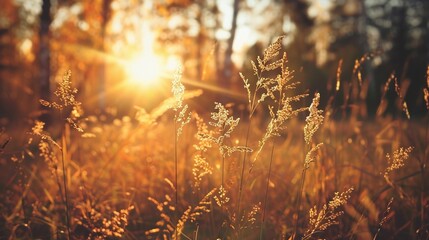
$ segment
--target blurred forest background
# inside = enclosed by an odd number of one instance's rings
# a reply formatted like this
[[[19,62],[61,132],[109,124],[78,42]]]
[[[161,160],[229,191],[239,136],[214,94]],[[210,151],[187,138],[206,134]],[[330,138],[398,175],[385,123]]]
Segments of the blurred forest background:
[[[288,55],[290,68],[295,70],[295,76],[310,93],[317,91],[322,94],[322,105],[327,103],[336,87],[337,69],[341,64],[342,95],[347,91],[347,85],[352,83],[356,69],[355,60],[363,60],[359,72],[364,80],[365,107],[362,116],[370,117],[376,114],[384,85],[393,72],[397,77],[412,117],[424,116],[424,105],[422,88],[425,84],[426,67],[429,62],[429,1],[425,0],[181,0],[96,0],[92,1],[74,0],[2,0],[0,11],[0,124],[5,125],[19,119],[25,120],[40,115],[38,98],[49,100],[56,81],[69,68],[73,73],[73,83],[79,90],[79,99],[83,102],[85,110],[96,113],[110,107],[126,110],[138,105],[149,108],[170,94],[169,87],[143,85],[137,88],[129,80],[133,78],[151,77],[163,82],[171,78],[171,73],[180,62],[184,67],[184,82],[187,87],[203,88],[208,95],[215,94],[227,100],[231,98],[246,100],[245,92],[238,71],[250,77],[252,73],[250,60],[262,54],[263,49],[278,36],[285,35],[284,44]],[[384,114],[400,116],[401,112],[391,103],[385,107]],[[393,87],[387,95],[395,96]],[[340,97],[336,105],[342,105]],[[205,108],[203,100],[201,109]]]

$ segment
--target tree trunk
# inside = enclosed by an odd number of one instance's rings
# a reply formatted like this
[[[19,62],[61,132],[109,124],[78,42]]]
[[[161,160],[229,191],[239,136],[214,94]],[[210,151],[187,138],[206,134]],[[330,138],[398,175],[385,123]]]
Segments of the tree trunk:
[[[407,52],[406,45],[408,32],[409,30],[406,23],[406,8],[405,1],[400,1],[400,6],[393,8],[392,13],[392,17],[393,31],[394,35],[392,41],[392,48],[389,53],[390,63],[393,68],[391,72],[394,71],[399,83],[402,81],[406,73],[406,62],[409,56]],[[391,85],[387,94],[388,101],[387,110],[386,108],[387,113],[391,114],[396,118],[398,114],[397,107],[395,101],[397,97],[393,85]]]
[[[219,14],[219,9],[218,4],[215,0],[213,11],[215,16],[215,26],[213,30],[213,39],[215,39],[214,52],[214,59],[215,79],[219,81],[222,79],[221,64],[220,56],[220,52],[219,43],[216,37],[216,30],[220,28],[220,24],[221,26],[218,16],[217,18],[217,14]]]
[[[197,17],[197,20],[200,26],[200,27],[197,39],[197,47],[198,45],[197,54],[197,78],[198,82],[203,80],[204,62],[204,58],[203,53],[205,36],[204,32],[205,30],[204,29],[202,17],[202,12],[204,7],[204,3],[200,3],[199,10]]]
[[[381,95],[379,90],[382,83],[376,78],[370,61],[365,61],[363,64],[364,71],[366,72],[368,81],[368,91],[366,101],[366,115],[373,119],[376,115],[377,107],[380,101]],[[371,50],[368,43],[368,22],[367,9],[364,0],[359,3],[362,11],[359,18],[359,22],[360,28],[359,26],[358,34],[360,41],[360,45],[363,46],[363,54],[370,53]]]
[[[103,61],[100,63],[99,74],[99,81],[98,85],[99,93],[99,106],[101,111],[103,112],[105,108],[106,104],[106,72],[105,74],[106,69],[106,65],[105,61],[101,60]],[[107,24],[110,18],[110,14],[111,12],[110,10],[111,0],[103,0],[102,5],[102,14],[101,31],[100,36],[101,34],[101,42],[100,51],[105,52],[105,41]]]
[[[51,7],[51,3],[50,0],[42,0],[42,11],[40,16],[39,45],[39,64],[40,98],[49,101],[50,99],[50,49],[49,45],[50,39],[49,32],[49,28],[52,20],[50,11]],[[48,125],[50,124],[50,117],[48,113],[44,113],[40,115],[40,120],[44,122]]]
[[[234,0],[233,5],[233,12],[232,23],[230,32],[230,36],[224,58],[224,66],[223,75],[221,81],[221,86],[226,88],[230,87],[230,83],[232,75],[233,68],[232,57],[233,49],[233,45],[235,37],[237,25],[237,18],[239,10],[239,0]]]

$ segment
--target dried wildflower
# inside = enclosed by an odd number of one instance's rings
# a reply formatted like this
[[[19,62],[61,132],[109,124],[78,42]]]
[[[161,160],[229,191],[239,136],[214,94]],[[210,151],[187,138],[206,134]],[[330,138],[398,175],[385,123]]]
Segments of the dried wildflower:
[[[400,100],[401,104],[401,108],[404,113],[407,117],[409,119],[410,119],[410,115],[407,104],[401,93],[401,91],[398,82],[397,78],[395,77],[394,79],[395,91],[397,94]]]
[[[267,66],[267,63],[273,59],[277,56],[278,56],[282,47],[282,42],[284,38],[284,36],[280,36],[271,44],[264,50],[263,58],[261,61],[260,57],[257,58],[260,69],[264,69],[264,71],[268,71],[274,69],[278,67],[279,66],[275,67],[276,64],[281,64],[281,62],[280,61],[276,61],[273,63]]]
[[[172,107],[175,112],[176,112],[175,119],[176,124],[179,124],[179,126],[176,130],[176,137],[178,138],[181,134],[185,125],[190,122],[191,117],[191,113],[187,112],[188,108],[188,105],[183,105],[183,103],[185,92],[185,88],[181,81],[182,72],[182,68],[180,67],[179,67],[173,79],[172,84],[172,91],[174,99],[174,101]]]
[[[190,221],[193,222],[195,222],[199,216],[204,215],[202,214],[210,212],[211,207],[211,200],[217,189],[215,188],[205,195],[203,199],[199,202],[197,206],[194,207],[191,213]]]
[[[176,191],[175,185],[172,183],[172,181],[167,178],[164,178],[164,180],[173,191]]]
[[[177,225],[175,234],[172,234],[172,239],[176,239],[176,236],[180,236],[182,232],[187,221],[194,222],[198,219],[197,218],[206,213],[210,212],[210,206],[211,202],[210,200],[213,194],[215,193],[216,189],[213,189],[213,190],[206,194],[204,198],[199,202],[197,206],[194,207],[188,206],[187,210],[184,212],[179,220]],[[180,237],[178,238],[181,239]]]
[[[305,161],[304,164],[304,168],[307,169],[309,168],[310,163],[314,162],[317,156],[317,152],[323,144],[324,143],[320,143],[315,146],[311,148],[311,149],[306,155]]]
[[[70,114],[71,115],[67,118],[66,119],[70,126],[79,132],[83,133],[84,132],[83,128],[79,125],[79,119],[83,114],[83,110],[80,104],[76,104],[78,105],[73,105]]]
[[[176,236],[180,236],[184,228],[185,223],[187,222],[190,216],[191,210],[192,212],[192,207],[190,206],[189,205],[186,211],[185,211],[179,220],[176,226],[176,230],[177,234],[172,234],[172,239],[175,240],[176,240]],[[181,237],[178,237],[178,239],[181,239]]]
[[[250,211],[246,211],[242,214],[240,219],[236,219],[236,217],[234,213],[231,217],[232,222],[230,226],[233,229],[237,229],[242,230],[251,229],[255,227],[255,222],[256,224],[257,217],[261,212],[261,202],[258,203],[253,205]],[[238,223],[233,221],[239,220]]]
[[[309,227],[305,234],[304,239],[311,239],[312,235],[319,231],[323,231],[330,227],[330,226],[338,224],[338,219],[344,212],[338,209],[347,203],[350,197],[350,195],[354,188],[351,188],[341,193],[336,192],[332,200],[331,200],[326,204],[318,211],[317,206],[315,206],[309,210]]]
[[[375,56],[380,53],[374,52],[370,53],[367,53],[361,56],[361,57],[358,61],[356,58],[355,63],[353,69],[353,75],[354,73],[357,77],[358,83],[361,88],[363,80],[362,78],[362,74],[361,69],[362,71],[362,66],[364,63],[366,61],[370,59],[375,57]]]
[[[76,222],[83,227],[85,227],[89,232],[87,239],[96,239],[117,238],[121,238],[125,232],[125,228],[128,224],[128,218],[129,212],[135,207],[131,206],[125,209],[121,209],[120,211],[113,211],[110,218],[103,217],[102,213],[93,208],[88,211],[81,211],[82,217]]]
[[[290,79],[289,77],[285,78],[284,77],[285,74],[291,75],[291,71],[290,73],[284,66],[287,61],[286,54],[283,54],[283,57],[279,59],[275,59],[280,53],[282,46],[282,41],[284,37],[282,36],[272,43],[265,51],[262,60],[258,55],[257,59],[258,65],[253,61],[251,61],[254,76],[256,76],[253,87],[248,78],[246,78],[241,72],[240,75],[244,83],[244,88],[246,89],[248,97],[248,106],[250,113],[249,119],[251,117],[259,104],[265,101],[266,98],[269,97],[275,99],[274,92],[279,89],[276,85],[279,79]],[[262,73],[276,70],[282,68],[282,75],[274,78],[262,76]]]
[[[379,224],[379,227],[382,227],[389,219],[389,217],[388,216],[391,210],[391,208],[394,198],[392,197],[389,202],[388,201],[387,207],[383,215],[385,216],[381,219],[381,220]]]
[[[203,152],[207,151],[207,149],[211,148],[213,142],[211,141],[207,138],[204,136],[211,136],[215,134],[213,130],[209,130],[207,125],[204,121],[199,115],[195,113],[194,116],[197,126],[197,134],[194,136],[198,139],[198,144],[194,145],[194,148],[198,151]]]
[[[264,135],[262,139],[259,141],[258,150],[255,157],[252,161],[251,170],[267,141],[272,137],[280,135],[280,131],[284,129],[284,123],[291,118],[295,116],[300,112],[305,110],[304,108],[296,109],[292,108],[292,103],[300,100],[307,95],[306,94],[291,96],[287,96],[287,91],[295,89],[299,82],[290,82],[293,78],[293,71],[290,71],[287,65],[288,59],[286,53],[283,53],[276,61],[275,58],[280,55],[283,37],[280,37],[265,50],[263,60],[259,57],[257,58],[258,64],[257,66],[252,60],[252,63],[254,74],[257,78],[253,93],[248,79],[245,78],[242,74],[240,75],[244,82],[245,89],[247,90],[250,110],[252,115],[259,103],[263,102],[266,98],[270,98],[278,103],[275,111],[273,106],[269,106],[271,118]],[[277,69],[281,71],[274,78],[264,77],[260,76],[263,72],[272,71]],[[259,100],[257,96],[259,93]]]
[[[49,134],[44,131],[44,127],[45,123],[41,121],[36,120],[35,123],[36,124],[32,127],[32,131],[27,134],[29,134],[37,136],[39,136],[42,141],[47,141],[52,144],[56,146],[57,148],[61,150],[62,149],[60,145],[53,140],[49,135]]]
[[[194,159],[194,164],[192,170],[192,171],[194,178],[194,188],[199,190],[200,184],[204,176],[211,174],[212,174],[213,169],[212,168],[206,160],[201,154],[198,154],[194,156],[193,161]]]
[[[211,113],[211,117],[212,121],[208,124],[216,128],[212,131],[200,132],[198,134],[198,138],[202,140],[202,142],[211,142],[216,144],[222,157],[222,166],[221,170],[222,178],[222,186],[224,182],[225,160],[226,156],[230,156],[233,152],[249,152],[253,151],[250,148],[242,146],[229,146],[225,144],[225,139],[230,138],[231,134],[238,124],[240,119],[239,118],[235,119],[231,116],[229,116],[229,111],[220,103],[215,102],[215,109],[216,111]]]
[[[57,173],[58,165],[58,160],[56,155],[50,145],[48,141],[41,140],[39,143],[38,147],[40,152],[39,155],[40,156],[44,159],[52,173],[52,174],[56,174]]]
[[[208,127],[203,120],[198,114],[194,113],[194,117],[196,121],[197,129],[197,133],[195,136],[198,141],[198,144],[195,144],[194,147],[198,152],[193,158],[193,166],[192,171],[194,179],[194,189],[199,190],[200,184],[204,176],[211,174],[213,169],[209,164],[204,156],[204,154],[208,149],[212,147],[212,141],[203,136],[210,136],[214,134],[213,131],[209,131]]]
[[[228,111],[221,103],[215,102],[215,110],[219,110],[216,112],[212,112],[211,115],[211,119],[215,121],[213,122],[209,122],[209,124],[220,129],[226,129],[225,133],[225,137],[230,137],[230,134],[235,128],[238,124],[240,120],[239,118],[235,119],[231,116],[229,116],[229,112]]]
[[[178,111],[178,109],[182,108],[183,101],[185,92],[185,88],[181,81],[182,73],[182,67],[179,67],[176,72],[173,79],[172,84],[172,91],[174,98],[174,103],[172,107],[175,111]]]
[[[391,73],[384,86],[383,93],[382,98],[381,96],[381,101],[377,109],[377,115],[381,115],[384,111],[387,104],[386,99],[386,95],[389,89],[390,83],[396,78],[394,74],[395,73]]]
[[[411,117],[409,111],[407,104],[405,101],[404,97],[402,96],[400,87],[398,81],[398,80],[394,73],[392,73],[386,83],[384,87],[384,93],[383,91],[382,101],[377,111],[378,114],[382,113],[381,112],[381,107],[387,92],[388,92],[390,84],[393,82],[394,86],[394,90],[397,95],[399,98],[401,109],[408,119]]]
[[[156,223],[156,227],[145,232],[145,236],[162,236],[162,239],[175,239],[181,235],[185,225],[187,221],[194,222],[198,219],[197,218],[206,213],[210,212],[211,199],[213,195],[217,189],[215,188],[205,195],[198,204],[194,207],[190,206],[184,211],[182,215],[179,219],[176,225],[175,225],[170,217],[176,210],[176,208],[172,204],[171,198],[168,194],[164,196],[164,200],[160,201],[150,197],[147,199],[151,202],[154,203],[156,207],[160,214],[160,220]],[[175,188],[171,184],[167,182],[170,187]]]
[[[409,153],[413,150],[413,147],[404,148],[402,147],[395,151],[394,151],[392,155],[386,153],[386,157],[388,161],[389,165],[386,169],[384,173],[384,177],[388,180],[389,175],[392,171],[397,170],[401,168],[405,165],[405,161],[407,161],[409,157]]]
[[[62,80],[59,84],[59,86],[54,93],[59,99],[63,105],[62,104],[63,107],[80,105],[80,103],[76,101],[75,96],[76,92],[77,94],[77,89],[71,87],[71,72],[69,69],[64,76]]]
[[[259,203],[254,205],[252,208],[252,209],[247,215],[247,225],[251,225],[255,224],[256,220],[256,216],[260,213],[261,209],[261,204],[259,201]]]
[[[222,186],[221,185],[218,191],[218,195],[214,196],[214,198],[216,202],[217,205],[221,207],[228,203],[230,199],[227,195],[227,193],[226,189]]]
[[[229,111],[220,103],[215,102],[215,109],[216,111],[211,113],[211,118],[213,121],[208,124],[216,128],[216,130],[204,133],[199,133],[199,138],[203,139],[203,141],[207,141],[215,143],[219,146],[219,150],[221,154],[224,159],[227,155],[229,156],[233,153],[238,151],[241,152],[249,152],[253,151],[250,148],[242,146],[229,146],[224,143],[225,139],[231,137],[231,134],[238,125],[240,119],[238,118],[234,119],[233,116],[229,116]]]
[[[252,162],[252,166],[256,162],[261,152],[267,141],[271,138],[276,136],[280,136],[280,131],[286,128],[284,125],[286,121],[296,116],[301,112],[307,110],[304,108],[294,109],[290,103],[298,101],[307,95],[299,95],[294,97],[289,97],[283,96],[283,97],[279,104],[279,109],[275,113],[272,106],[269,107],[271,118],[264,135],[260,141],[259,140],[258,150]]]
[[[156,227],[145,232],[146,236],[162,233],[161,236],[165,239],[170,239],[171,234],[175,231],[175,225],[172,220],[171,217],[176,210],[174,203],[172,203],[172,199],[167,193],[161,201],[151,197],[148,197],[148,200],[154,204],[156,208],[159,213],[160,220],[157,220]],[[177,191],[176,190],[172,182],[168,179],[164,179],[166,183],[173,192]]]
[[[72,87],[71,84],[71,72],[69,69],[64,75],[62,79],[63,80],[58,83],[58,86],[54,93],[58,98],[59,102],[49,102],[43,99],[39,100],[42,105],[48,107],[52,107],[61,110],[68,106],[77,106],[81,105],[81,103],[77,101],[76,102],[75,94],[77,94],[77,89]]]
[[[402,110],[405,114],[407,118],[408,119],[410,119],[411,118],[407,104],[405,101],[403,101],[402,106]]]
[[[66,107],[70,107],[69,112],[70,112],[68,117],[66,117],[66,122],[73,128],[79,132],[85,131],[79,126],[79,119],[82,115],[83,111],[81,107],[81,102],[77,101],[75,95],[77,94],[78,90],[72,87],[71,78],[71,71],[69,70],[63,75],[62,81],[58,82],[58,86],[54,92],[54,95],[58,98],[59,102],[51,102],[41,99],[39,101],[41,105],[63,111]]]
[[[239,74],[243,81],[244,85],[244,87],[246,90],[248,98],[248,102],[250,106],[251,103],[251,92],[250,87],[251,87],[249,83],[249,80],[240,72]]]
[[[43,135],[43,131],[45,123],[40,121],[37,121],[36,119],[35,124],[32,128],[32,133],[39,136]]]
[[[309,112],[310,112],[306,119],[306,124],[304,128],[304,135],[305,141],[308,145],[309,144],[311,143],[312,137],[319,127],[323,122],[323,115],[322,117],[323,110],[318,110],[318,106],[320,101],[320,94],[316,93],[314,98],[313,99],[312,103],[309,108]]]
[[[191,113],[186,111],[188,110],[188,105],[184,105],[182,109],[180,111],[176,119],[176,121],[179,125],[179,127],[177,129],[177,138],[181,135],[183,131],[183,127],[190,122],[191,118]]]
[[[341,84],[341,80],[342,66],[343,62],[342,58],[339,62],[336,74],[336,84],[335,91],[337,91],[337,93],[340,89]]]
[[[391,210],[391,206],[393,202],[394,198],[392,197],[389,202],[388,201],[387,207],[384,213],[383,212],[383,217],[379,223],[378,225],[378,229],[373,239],[377,239],[377,237],[381,230],[383,226],[392,216],[393,215],[390,215]]]

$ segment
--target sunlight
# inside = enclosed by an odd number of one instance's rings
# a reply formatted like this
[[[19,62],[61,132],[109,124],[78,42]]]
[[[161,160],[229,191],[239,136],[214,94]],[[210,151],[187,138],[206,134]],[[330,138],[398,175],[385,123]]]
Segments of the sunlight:
[[[154,41],[155,37],[149,26],[145,24],[142,27],[141,31],[142,41],[142,45],[143,49],[128,60],[125,66],[126,71],[129,82],[143,86],[147,87],[157,85],[160,81],[163,71],[165,71],[162,57],[154,52]]]
[[[141,53],[141,54],[132,59],[127,63],[126,68],[128,80],[132,83],[144,86],[152,86],[156,85],[159,81],[163,70],[161,58],[158,56],[150,54]]]

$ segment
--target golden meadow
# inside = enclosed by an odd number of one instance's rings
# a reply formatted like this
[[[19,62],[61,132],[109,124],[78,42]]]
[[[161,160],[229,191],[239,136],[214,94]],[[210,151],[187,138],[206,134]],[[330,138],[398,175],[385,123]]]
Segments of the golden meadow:
[[[301,92],[293,70],[288,68],[288,58],[283,50],[280,37],[265,49],[261,56],[250,61],[254,73],[248,75],[240,74],[243,84],[243,94],[247,96],[245,104],[213,102],[210,113],[199,113],[192,108],[192,102],[205,97],[201,90],[186,90],[181,79],[183,69],[179,69],[171,79],[171,96],[150,111],[136,105],[133,114],[122,116],[111,110],[99,115],[86,115],[72,81],[73,77],[69,70],[59,82],[52,101],[41,99],[39,104],[51,115],[53,123],[48,126],[42,121],[34,119],[30,128],[16,132],[24,140],[12,148],[13,134],[7,129],[2,129],[0,141],[1,152],[0,239],[358,239],[428,239],[429,209],[428,179],[426,171],[429,151],[429,113],[417,121],[410,116],[402,91],[394,74],[387,80],[376,118],[370,120],[360,117],[365,97],[365,83],[360,66],[371,56],[367,55],[356,61],[349,84],[341,78],[342,64],[338,66],[335,90],[331,96]],[[393,88],[397,96],[394,104],[403,116],[394,118],[384,114],[389,99],[384,94]],[[429,108],[429,67],[426,87],[422,91],[428,112]],[[345,98],[343,106],[332,105],[336,98]],[[326,109],[320,107],[321,98],[329,99]]]

